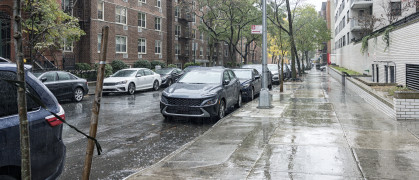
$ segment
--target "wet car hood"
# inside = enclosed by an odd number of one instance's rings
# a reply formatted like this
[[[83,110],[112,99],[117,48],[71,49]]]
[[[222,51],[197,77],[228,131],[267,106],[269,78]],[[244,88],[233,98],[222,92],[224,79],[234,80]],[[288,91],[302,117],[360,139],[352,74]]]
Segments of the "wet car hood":
[[[169,87],[164,90],[163,94],[168,97],[187,98],[202,98],[215,96],[221,89],[222,91],[222,85],[220,84],[197,84],[179,83],[175,83]]]
[[[135,77],[107,77],[109,78],[105,78],[104,81],[106,83],[113,83],[120,82],[126,80],[130,80],[134,78]]]

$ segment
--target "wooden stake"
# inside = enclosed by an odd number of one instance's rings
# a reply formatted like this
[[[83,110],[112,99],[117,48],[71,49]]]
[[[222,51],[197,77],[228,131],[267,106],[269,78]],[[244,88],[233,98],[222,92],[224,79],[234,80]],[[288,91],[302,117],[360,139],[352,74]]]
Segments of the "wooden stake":
[[[98,73],[95,92],[95,98],[93,103],[91,121],[90,127],[89,136],[96,138],[98,122],[99,113],[100,109],[100,105],[102,94],[103,86],[103,82],[105,70],[106,58],[108,42],[108,36],[109,28],[110,27],[106,26],[102,28],[102,41],[101,54],[99,64]],[[88,142],[86,153],[84,166],[82,175],[82,179],[84,180],[88,180],[90,176],[90,172],[92,163],[92,160],[94,149],[95,144],[93,140],[89,139]]]

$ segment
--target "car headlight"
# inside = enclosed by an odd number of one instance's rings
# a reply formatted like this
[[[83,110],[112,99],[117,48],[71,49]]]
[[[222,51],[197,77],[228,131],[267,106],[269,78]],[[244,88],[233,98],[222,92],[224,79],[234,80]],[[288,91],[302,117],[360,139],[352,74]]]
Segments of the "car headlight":
[[[117,84],[126,84],[127,82],[127,80],[122,81],[115,83]]]
[[[162,95],[161,98],[161,102],[165,104],[169,104],[168,103],[167,97],[166,97]]]
[[[213,97],[211,98],[210,98],[206,100],[202,103],[202,106],[214,105],[215,104],[218,102],[218,97]]]
[[[250,85],[250,83],[245,83],[247,84],[243,84],[242,87],[244,89],[248,88]]]

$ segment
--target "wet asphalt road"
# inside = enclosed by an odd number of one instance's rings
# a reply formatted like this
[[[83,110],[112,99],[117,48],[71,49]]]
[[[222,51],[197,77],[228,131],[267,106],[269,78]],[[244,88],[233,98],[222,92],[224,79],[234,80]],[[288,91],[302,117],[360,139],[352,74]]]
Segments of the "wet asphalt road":
[[[120,94],[104,96],[101,105],[97,137],[103,149],[102,155],[98,156],[95,150],[90,179],[121,179],[141,169],[151,165],[157,162],[169,154],[208,130],[214,124],[203,119],[175,119],[172,121],[166,121],[160,113],[159,108],[160,95],[162,90],[158,91],[146,91],[138,92],[133,95]],[[87,139],[83,136],[67,126],[64,126],[63,135],[63,139],[67,149],[66,160],[64,169],[60,179],[81,179],[82,170],[86,151]],[[69,102],[60,102],[66,113],[66,120],[71,124],[88,134],[90,122],[92,103],[94,96],[90,95],[85,97],[83,101],[79,103]]]

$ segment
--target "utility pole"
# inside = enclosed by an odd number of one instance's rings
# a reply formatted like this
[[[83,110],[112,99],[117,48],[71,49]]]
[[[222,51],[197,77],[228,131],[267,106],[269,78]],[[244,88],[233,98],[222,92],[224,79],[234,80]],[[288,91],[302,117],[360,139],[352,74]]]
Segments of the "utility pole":
[[[14,22],[13,24],[15,53],[17,66],[17,81],[22,82],[19,86],[17,91],[18,97],[18,109],[20,125],[20,138],[21,160],[21,179],[26,180],[31,180],[31,172],[30,149],[30,145],[29,128],[27,116],[26,92],[25,74],[23,58],[22,37],[22,28],[21,5],[21,0],[14,0],[13,9],[13,16]]]
[[[103,85],[104,74],[105,70],[107,50],[108,40],[109,27],[107,26],[106,26],[102,28],[102,41],[101,54],[99,62],[99,67],[98,71],[96,87],[95,92],[95,97],[92,109],[91,123],[90,126],[89,136],[96,138],[98,122],[99,113],[100,109],[100,104],[102,95]],[[90,173],[94,148],[94,142],[91,138],[90,140],[89,138],[86,153],[85,160],[82,177],[83,180],[88,180],[90,176]]]
[[[262,89],[260,93],[259,104],[258,108],[263,109],[267,109],[271,108],[270,95],[268,88],[268,76],[269,78],[268,72],[269,74],[267,67],[267,25],[266,21],[267,17],[266,12],[266,0],[262,0],[263,4],[263,10],[262,8],[263,13],[262,28],[263,34],[262,53],[262,80]]]

